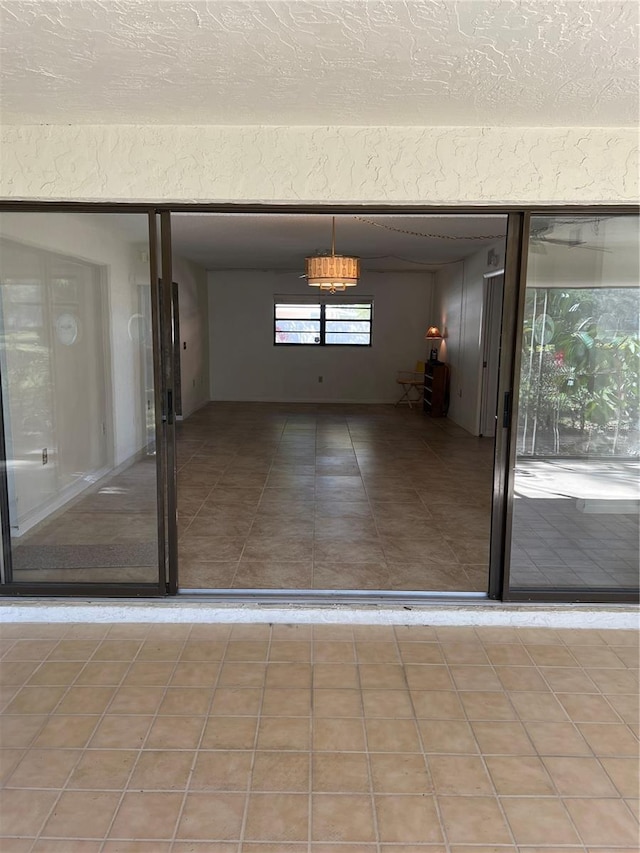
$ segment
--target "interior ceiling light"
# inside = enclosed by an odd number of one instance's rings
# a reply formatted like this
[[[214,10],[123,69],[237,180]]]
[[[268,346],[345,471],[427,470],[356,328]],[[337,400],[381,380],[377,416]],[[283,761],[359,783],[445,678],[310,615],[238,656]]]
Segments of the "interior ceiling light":
[[[309,285],[331,293],[335,293],[357,285],[360,271],[360,259],[354,256],[336,255],[335,250],[335,217],[332,217],[332,237],[331,254],[310,256],[305,259],[307,281]]]

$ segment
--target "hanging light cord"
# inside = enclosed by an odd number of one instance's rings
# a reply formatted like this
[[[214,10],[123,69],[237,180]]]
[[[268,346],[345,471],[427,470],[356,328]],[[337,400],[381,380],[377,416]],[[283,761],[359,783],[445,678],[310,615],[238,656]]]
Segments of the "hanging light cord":
[[[419,232],[406,229],[397,228],[392,226],[377,222],[358,216],[354,216],[355,219],[364,223],[390,231],[403,234],[433,239],[439,239],[455,241],[478,240],[484,240],[504,238],[507,235],[503,234],[478,236],[464,236],[436,234]]]

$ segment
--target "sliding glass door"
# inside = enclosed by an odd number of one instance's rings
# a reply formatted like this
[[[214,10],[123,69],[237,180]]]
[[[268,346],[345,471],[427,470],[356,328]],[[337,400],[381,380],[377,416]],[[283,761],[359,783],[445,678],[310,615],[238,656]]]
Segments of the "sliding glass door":
[[[1,485],[4,551],[3,582],[17,588],[122,586],[128,594],[134,586],[156,592],[165,589],[163,470],[156,450],[163,419],[157,417],[158,376],[154,377],[154,351],[158,351],[158,295],[154,237],[147,214],[39,213],[13,212],[0,214],[0,358],[5,466]]]
[[[521,311],[516,422],[513,426],[512,518],[508,583],[510,596],[532,598],[551,593],[578,600],[637,594],[640,491],[639,376],[640,336],[639,241],[637,216],[595,214],[577,216],[531,216],[525,289]]]

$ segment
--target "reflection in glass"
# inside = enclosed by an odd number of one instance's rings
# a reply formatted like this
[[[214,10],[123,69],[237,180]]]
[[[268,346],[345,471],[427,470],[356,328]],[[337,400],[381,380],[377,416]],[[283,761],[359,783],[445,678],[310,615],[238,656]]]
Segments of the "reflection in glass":
[[[146,216],[127,216],[11,213],[0,216],[0,348],[13,576],[15,582],[158,582],[156,467],[147,424],[154,421],[153,383],[148,380],[146,342],[128,334],[129,318],[142,310],[139,290],[149,290],[147,227]]]
[[[629,589],[638,586],[638,518],[640,503],[639,360],[640,350],[640,295],[638,269],[638,221],[636,217],[533,217],[532,223],[522,335],[511,563],[511,588]]]

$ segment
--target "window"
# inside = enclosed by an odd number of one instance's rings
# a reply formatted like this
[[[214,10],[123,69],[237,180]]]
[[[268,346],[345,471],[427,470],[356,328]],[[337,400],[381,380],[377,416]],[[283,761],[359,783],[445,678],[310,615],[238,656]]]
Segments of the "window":
[[[330,301],[316,302],[298,302],[279,300],[275,302],[274,321],[274,344],[279,345],[312,345],[329,346],[338,345],[371,346],[372,300],[361,300],[357,302]]]

